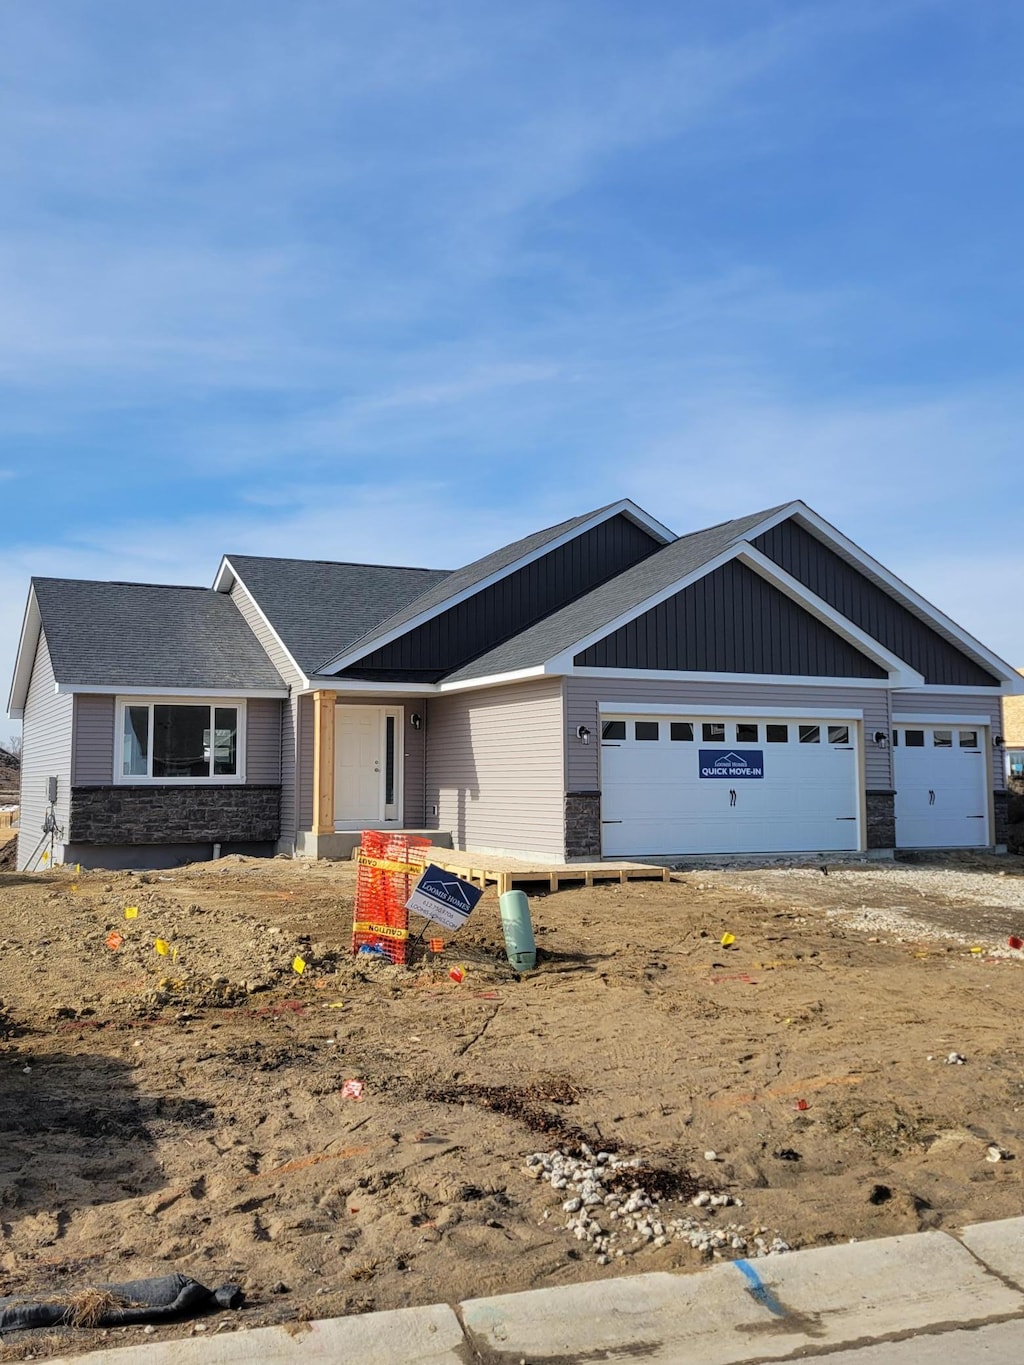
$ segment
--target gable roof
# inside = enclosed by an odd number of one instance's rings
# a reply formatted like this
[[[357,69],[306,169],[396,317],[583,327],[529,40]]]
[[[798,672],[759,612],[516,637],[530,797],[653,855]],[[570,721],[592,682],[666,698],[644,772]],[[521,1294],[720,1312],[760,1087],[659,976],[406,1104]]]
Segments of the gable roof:
[[[506,572],[550,551],[559,543],[588,527],[621,513],[634,520],[662,542],[675,540],[674,534],[629,500],[623,499],[569,519],[508,544],[451,573],[359,637],[354,637],[346,644],[339,644],[332,654],[322,656],[318,672],[332,672],[354,662],[374,649],[451,606],[458,600],[477,591]]]
[[[265,690],[285,692],[284,683],[231,599],[205,588],[45,578],[33,578],[31,587],[58,684],[97,687]]]
[[[542,664],[572,644],[599,629],[701,567],[742,538],[750,530],[781,509],[774,507],[680,537],[659,551],[534,626],[449,675],[444,681],[450,683],[512,672]]]
[[[347,647],[388,617],[451,577],[451,571],[324,561],[226,555],[215,584],[223,593],[230,574],[237,577],[259,608],[300,670],[309,677],[317,673],[324,660],[337,650]]]

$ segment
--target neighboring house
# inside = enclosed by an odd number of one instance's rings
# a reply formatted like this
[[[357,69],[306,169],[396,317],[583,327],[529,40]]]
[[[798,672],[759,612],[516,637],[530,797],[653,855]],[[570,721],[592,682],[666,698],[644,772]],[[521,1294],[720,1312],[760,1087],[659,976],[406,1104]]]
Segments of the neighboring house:
[[[1022,677],[799,501],[679,537],[625,500],[541,531],[455,572],[228,555],[209,589],[35,579],[30,589],[11,697],[11,714],[24,722],[20,866],[27,865],[49,824],[55,859],[107,866],[154,866],[236,850],[345,857],[364,827],[425,830],[456,847],[546,859],[750,852],[890,851],[897,847],[1000,847],[1006,839],[1006,781],[996,746],[1003,695],[1024,692]]]
[[[1003,700],[1003,737],[1005,761],[1005,773],[1008,778],[1024,780],[1024,696],[1009,696]],[[1024,676],[1024,668],[1017,671]]]

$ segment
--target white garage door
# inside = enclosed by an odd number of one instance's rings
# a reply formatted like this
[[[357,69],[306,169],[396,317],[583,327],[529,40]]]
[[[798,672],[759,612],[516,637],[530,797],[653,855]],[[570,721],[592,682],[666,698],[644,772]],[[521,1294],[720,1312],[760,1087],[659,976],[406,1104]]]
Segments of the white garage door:
[[[859,798],[855,722],[772,718],[690,717],[680,716],[603,715],[601,748],[603,852],[607,856],[691,853],[720,853],[853,850],[859,847]]]
[[[987,730],[941,725],[896,725],[893,732],[896,838],[897,846],[906,848],[987,846],[988,842],[988,805],[984,740]]]

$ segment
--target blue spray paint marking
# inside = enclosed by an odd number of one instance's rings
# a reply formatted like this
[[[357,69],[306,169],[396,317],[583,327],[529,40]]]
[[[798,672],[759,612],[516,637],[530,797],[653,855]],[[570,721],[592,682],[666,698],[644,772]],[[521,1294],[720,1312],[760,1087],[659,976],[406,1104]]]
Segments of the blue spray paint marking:
[[[746,1259],[737,1259],[733,1263],[749,1282],[750,1286],[747,1291],[759,1304],[776,1316],[781,1317],[787,1316],[786,1309],[781,1305],[768,1286],[764,1284],[755,1268]]]

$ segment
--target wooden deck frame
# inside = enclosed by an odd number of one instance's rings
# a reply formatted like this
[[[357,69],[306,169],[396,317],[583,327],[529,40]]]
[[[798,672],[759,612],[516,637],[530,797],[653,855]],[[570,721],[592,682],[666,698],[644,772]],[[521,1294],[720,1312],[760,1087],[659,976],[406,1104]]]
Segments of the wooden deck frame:
[[[498,857],[452,855],[443,849],[431,848],[428,859],[435,865],[455,874],[485,890],[493,884],[499,895],[512,889],[515,884],[546,882],[550,892],[558,891],[563,883],[582,882],[586,888],[598,881],[611,881],[623,884],[632,880],[670,880],[670,867],[650,864],[605,862],[566,864],[540,866],[523,861]]]

